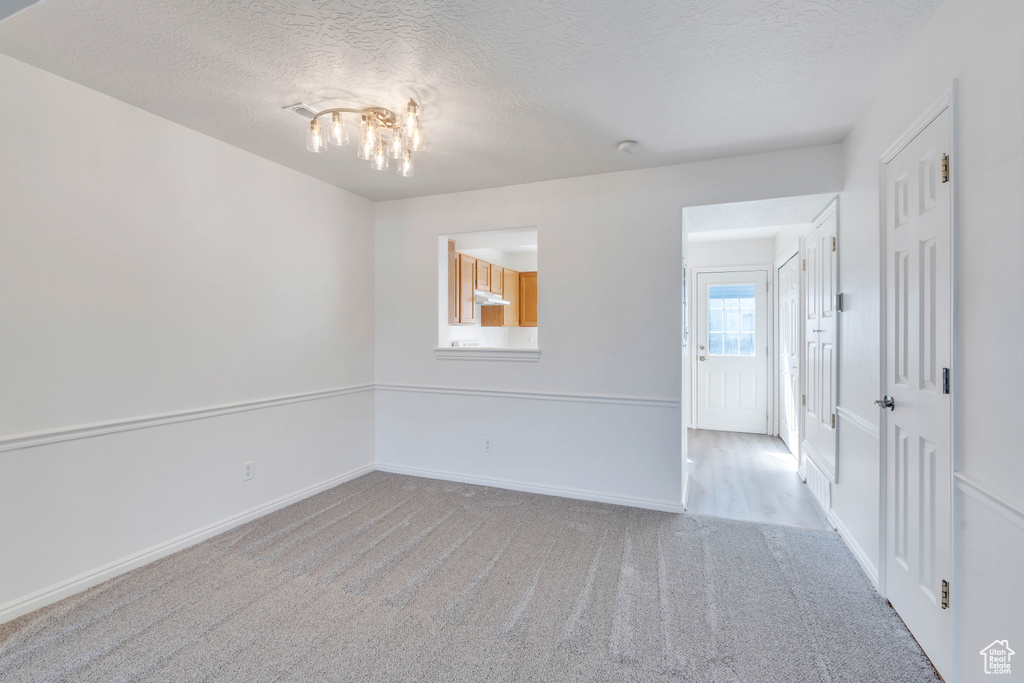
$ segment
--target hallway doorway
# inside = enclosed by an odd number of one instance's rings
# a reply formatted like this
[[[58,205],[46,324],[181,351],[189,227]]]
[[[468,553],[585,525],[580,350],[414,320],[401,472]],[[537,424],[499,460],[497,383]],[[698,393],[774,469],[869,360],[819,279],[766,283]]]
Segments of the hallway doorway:
[[[836,196],[828,194],[692,207],[682,210],[686,244],[688,330],[693,332],[685,349],[690,370],[684,379],[690,398],[684,504],[688,511],[727,518],[823,530],[834,528],[826,519],[831,506],[828,470],[811,463],[804,448],[807,409],[820,396],[832,397],[835,383],[826,381],[826,373],[804,373],[805,331],[818,343],[824,325],[809,325],[810,314],[834,299],[832,241],[835,219],[822,230],[822,224],[835,215]],[[829,240],[827,269],[805,253],[805,242],[812,237],[815,248],[823,238]],[[831,364],[834,344],[828,339],[826,361]],[[826,385],[807,387],[812,375]],[[814,297],[805,297],[805,286],[812,286]]]
[[[688,512],[745,521],[769,523],[820,530],[832,530],[809,489],[797,475],[797,461],[779,437],[743,433],[690,429],[688,433],[688,455],[690,479],[687,506]]]

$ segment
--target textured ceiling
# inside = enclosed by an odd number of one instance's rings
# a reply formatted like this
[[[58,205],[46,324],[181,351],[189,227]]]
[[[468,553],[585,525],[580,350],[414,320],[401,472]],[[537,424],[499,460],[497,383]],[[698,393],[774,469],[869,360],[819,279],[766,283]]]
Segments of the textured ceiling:
[[[888,64],[901,55],[941,0],[588,0],[485,2],[469,0],[250,0],[44,0],[0,23],[1,52],[376,201],[651,166],[841,140],[870,100]],[[303,149],[303,120],[280,108],[300,101],[317,107],[379,104],[397,109],[412,95],[422,103],[428,147],[417,159],[417,175],[410,179],[372,170],[348,147],[313,156]],[[615,143],[628,137],[641,143],[631,156],[616,152]]]
[[[689,207],[683,208],[683,222],[690,241],[716,241],[722,239],[741,239],[773,236],[785,228],[797,224],[810,224],[835,198],[836,194],[819,194],[764,200]]]

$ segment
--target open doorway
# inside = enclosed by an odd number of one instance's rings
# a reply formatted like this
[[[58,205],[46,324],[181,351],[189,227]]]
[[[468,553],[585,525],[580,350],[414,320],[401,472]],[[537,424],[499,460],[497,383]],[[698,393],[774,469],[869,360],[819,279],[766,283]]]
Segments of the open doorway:
[[[803,256],[804,240],[811,233],[823,211],[835,200],[834,194],[685,208],[689,302],[690,411],[688,416],[687,511],[731,518],[819,529],[832,529],[826,517],[831,502],[806,483],[806,470],[802,458],[804,382]]]

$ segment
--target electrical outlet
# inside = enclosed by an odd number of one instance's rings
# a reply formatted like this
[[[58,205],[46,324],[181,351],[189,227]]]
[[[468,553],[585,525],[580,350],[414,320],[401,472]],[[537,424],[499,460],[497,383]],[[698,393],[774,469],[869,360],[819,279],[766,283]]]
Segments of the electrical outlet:
[[[253,461],[250,461],[243,463],[243,481],[247,481],[253,479]]]
[[[484,453],[493,453],[492,437],[484,437]]]

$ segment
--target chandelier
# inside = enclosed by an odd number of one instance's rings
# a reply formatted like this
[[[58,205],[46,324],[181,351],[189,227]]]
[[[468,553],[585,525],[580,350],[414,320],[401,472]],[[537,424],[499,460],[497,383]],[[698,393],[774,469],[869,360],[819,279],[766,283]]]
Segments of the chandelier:
[[[403,177],[412,177],[414,171],[412,153],[421,151],[425,146],[420,120],[420,106],[411,98],[407,105],[404,119],[400,121],[398,116],[390,109],[374,106],[361,109],[345,108],[330,108],[315,113],[310,121],[306,146],[309,151],[319,153],[327,150],[327,145],[344,146],[350,144],[350,133],[346,115],[357,115],[359,129],[357,152],[358,158],[369,161],[373,169],[383,171],[389,168],[389,159],[397,160],[397,173]],[[329,120],[320,120],[329,116]]]

